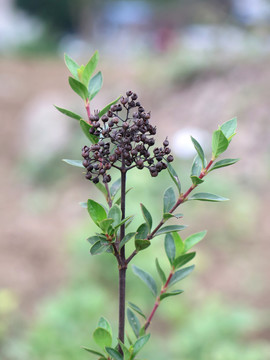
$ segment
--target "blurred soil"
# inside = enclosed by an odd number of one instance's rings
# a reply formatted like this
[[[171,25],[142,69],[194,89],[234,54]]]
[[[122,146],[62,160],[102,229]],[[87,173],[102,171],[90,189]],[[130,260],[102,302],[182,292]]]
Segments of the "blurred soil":
[[[231,156],[239,156],[242,160],[237,167],[237,173],[231,172],[245,194],[243,207],[253,206],[249,199],[256,199],[256,210],[253,219],[255,229],[230,251],[215,248],[210,264],[201,276],[202,288],[223,293],[226,299],[258,307],[268,307],[270,298],[270,286],[268,276],[270,269],[270,263],[267,255],[270,250],[270,240],[269,212],[270,194],[267,190],[269,182],[269,151],[269,120],[270,68],[267,63],[261,63],[231,66],[230,70],[218,75],[210,72],[195,79],[190,83],[174,84],[169,95],[164,93],[171,86],[165,83],[164,90],[153,91],[148,84],[142,84],[140,70],[130,70],[123,68],[123,64],[113,64],[113,70],[105,66],[105,90],[105,98],[101,101],[109,102],[112,90],[117,96],[121,89],[129,83],[131,88],[139,90],[142,86],[142,96],[147,107],[153,108],[156,121],[160,123],[160,134],[172,134],[182,125],[194,126],[204,129],[215,128],[217,124],[237,115],[239,119],[239,135],[232,145]],[[27,200],[39,187],[21,176],[17,166],[21,161],[26,143],[25,128],[27,119],[22,115],[29,103],[40,95],[52,93],[63,99],[71,97],[66,81],[67,73],[61,60],[13,60],[1,59],[0,64],[0,106],[1,128],[0,138],[1,154],[1,175],[0,179],[1,197],[0,241],[0,288],[10,289],[18,296],[20,307],[24,312],[31,313],[40,299],[57,289],[67,279],[67,265],[68,257],[64,244],[67,227],[78,220],[82,211],[73,206],[79,198],[83,198],[84,188],[77,189],[70,180],[64,180],[54,188],[41,186],[44,198],[54,198],[48,210],[36,212],[28,205]],[[211,221],[205,213],[202,220],[210,225]],[[119,83],[119,75],[126,73],[123,82]],[[216,228],[223,219],[214,218]]]

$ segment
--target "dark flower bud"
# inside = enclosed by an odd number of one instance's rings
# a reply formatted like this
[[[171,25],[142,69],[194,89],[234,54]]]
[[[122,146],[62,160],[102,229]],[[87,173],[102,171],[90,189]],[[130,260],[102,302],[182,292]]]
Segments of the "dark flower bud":
[[[121,97],[121,98],[120,102],[124,105],[128,102],[128,98]]]
[[[150,172],[151,176],[154,177],[158,176],[158,172],[156,171],[152,172]]]
[[[95,184],[99,183],[99,177],[98,176],[94,178],[93,179],[93,183]]]
[[[104,114],[101,118],[101,119],[104,123],[108,121],[108,119],[109,119],[107,115]]]
[[[133,92],[130,90],[126,92],[127,97],[128,96],[131,96]]]
[[[108,118],[109,117],[112,117],[113,115],[112,111],[110,109],[107,113]]]
[[[113,112],[117,111],[118,106],[119,105],[115,104],[111,106],[111,111]]]
[[[114,125],[114,121],[112,120],[111,119],[108,123],[109,128],[110,127],[113,127]]]
[[[136,161],[137,168],[142,169],[143,167],[143,161],[144,160],[140,159]]]
[[[175,158],[171,155],[170,154],[167,158],[168,163],[169,162],[172,162],[174,159]]]
[[[128,103],[130,107],[135,107],[136,106],[134,101],[133,100]]]
[[[133,93],[131,97],[132,100],[136,100],[138,97],[136,93]]]
[[[122,108],[121,104],[118,104],[117,107],[117,111],[121,111],[122,109]]]
[[[167,149],[166,147],[164,151],[165,153],[166,154],[170,154],[171,150],[171,149],[167,147]]]
[[[169,141],[167,139],[165,140],[164,140],[163,144],[166,148],[169,144]]]
[[[82,163],[85,168],[88,166],[88,161],[87,160],[83,160],[83,162]]]
[[[91,173],[87,173],[85,176],[86,179],[90,180],[92,178],[92,174]]]
[[[142,105],[141,104],[140,102],[136,102],[136,104],[134,104],[138,107]]]

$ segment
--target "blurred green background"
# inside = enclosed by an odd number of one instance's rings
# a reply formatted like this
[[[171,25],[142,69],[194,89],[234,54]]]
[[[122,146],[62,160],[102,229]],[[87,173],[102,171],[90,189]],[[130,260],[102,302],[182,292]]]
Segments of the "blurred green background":
[[[68,72],[63,61],[64,51],[84,64],[96,48],[100,50],[104,85],[100,94],[94,99],[92,107],[99,109],[129,89],[137,92],[146,109],[151,110],[153,122],[158,128],[159,142],[168,135],[176,159],[174,163],[185,189],[190,185],[189,173],[194,153],[189,135],[194,135],[210,153],[211,132],[220,124],[234,116],[238,117],[239,126],[226,157],[240,157],[241,161],[232,167],[211,173],[200,189],[229,197],[232,201],[225,203],[189,203],[183,205],[184,221],[190,227],[182,233],[183,237],[208,228],[207,238],[197,247],[196,270],[182,285],[185,294],[165,300],[151,325],[152,338],[143,351],[143,359],[200,360],[270,360],[269,300],[270,296],[269,271],[270,230],[269,213],[270,194],[268,190],[270,170],[269,120],[270,68],[270,0],[139,1],[1,0],[0,5],[0,75],[1,153],[0,300],[0,358],[4,360],[72,360],[93,358],[79,348],[93,345],[92,333],[101,314],[107,317],[117,332],[117,270],[113,259],[105,255],[91,258],[86,240],[95,230],[86,212],[77,204],[90,197],[102,202],[102,197],[91,184],[86,181],[80,171],[61,162],[62,158],[80,158],[80,149],[87,143],[76,122],[63,116],[53,108],[53,104],[84,114],[83,104],[74,96],[67,83]],[[147,173],[133,172],[127,184],[134,189],[128,194],[128,214],[138,214],[134,229],[142,220],[138,203],[143,202],[159,221],[163,191],[172,184],[167,173],[153,179]],[[154,260],[157,255],[164,267],[169,268],[163,253],[163,239],[158,238],[153,245],[134,259],[135,263],[155,275]],[[153,305],[153,298],[130,271],[128,277],[128,299],[136,303],[148,313]]]

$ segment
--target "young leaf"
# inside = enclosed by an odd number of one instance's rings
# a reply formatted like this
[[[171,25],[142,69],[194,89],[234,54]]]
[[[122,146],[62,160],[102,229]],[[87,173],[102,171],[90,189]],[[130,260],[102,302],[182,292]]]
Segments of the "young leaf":
[[[226,122],[221,125],[220,129],[228,140],[230,141],[230,140],[235,134],[237,126],[237,119],[236,117]]]
[[[94,340],[98,346],[103,349],[106,347],[110,347],[112,343],[112,337],[110,333],[110,332],[103,328],[99,327],[94,331],[93,336]]]
[[[160,277],[162,283],[165,284],[166,282],[166,277],[164,272],[161,267],[157,258],[156,258],[155,262],[158,273]]]
[[[87,64],[84,68],[82,75],[82,80],[84,84],[88,87],[89,82],[92,75],[95,70],[99,59],[99,55],[98,51],[95,51],[95,52]]]
[[[118,342],[123,352],[124,358],[126,360],[130,360],[131,354],[129,351],[129,349],[125,346],[119,338],[118,341]]]
[[[135,239],[135,247],[137,251],[141,251],[145,249],[151,245],[151,242],[149,240],[143,239]]]
[[[202,163],[205,168],[207,162],[205,158],[204,152],[201,146],[197,140],[191,136],[191,139],[196,150],[198,155],[201,160],[201,164]]]
[[[171,286],[188,276],[194,269],[196,267],[194,265],[181,269],[177,270],[173,275],[169,283],[169,286]]]
[[[152,225],[152,217],[150,213],[142,203],[140,204],[144,219],[145,219],[147,226],[148,224],[149,230],[150,231],[151,231]]]
[[[97,94],[100,90],[102,86],[103,81],[101,72],[100,71],[90,80],[88,88],[89,92],[89,97],[91,101]]]
[[[181,238],[179,234],[177,232],[173,232],[171,233],[174,239],[175,246],[176,250],[176,255],[177,257],[183,253],[184,251],[184,243]]]
[[[208,231],[203,231],[196,233],[187,237],[184,243],[184,252],[186,252],[191,249],[191,248],[202,240],[205,236],[207,232]]]
[[[68,164],[76,167],[84,168],[83,164],[82,166],[82,162],[83,161],[79,160],[63,159],[61,160]]]
[[[110,324],[104,317],[100,317],[98,324],[98,327],[102,328],[106,330],[112,335],[112,329]]]
[[[170,176],[174,182],[178,190],[179,194],[181,194],[181,184],[178,176],[176,172],[170,163],[167,163],[167,169],[169,173]]]
[[[106,211],[103,206],[91,199],[88,199],[87,205],[89,214],[93,221],[98,225],[99,222],[107,218],[107,215]]]
[[[119,190],[121,186],[121,180],[120,178],[118,179],[111,185],[110,190],[111,197],[112,197],[113,199]]]
[[[135,232],[131,232],[133,233],[130,233],[126,235],[125,236],[121,241],[119,245],[119,250],[129,241],[134,237],[136,233]]]
[[[122,215],[121,210],[118,205],[114,204],[116,205],[113,205],[110,209],[108,213],[108,218],[114,219],[113,220],[113,226],[114,226],[118,225],[121,221],[121,219]]]
[[[81,347],[88,352],[89,352],[95,355],[100,356],[103,358],[105,356],[103,354],[94,350],[90,349],[86,347]]]
[[[101,116],[108,112],[109,109],[110,111],[111,106],[118,102],[118,101],[121,97],[120,95],[119,97],[104,107],[99,113],[99,117],[101,118]]]
[[[59,106],[54,105],[57,110],[62,113],[73,119],[78,120],[79,120],[83,118],[79,115],[66,109],[58,107]]]
[[[121,225],[125,223],[130,219],[131,219],[130,222],[132,221],[134,216],[131,216],[127,217],[124,219],[119,223],[115,226],[115,229],[118,229]],[[127,225],[126,226],[127,228]]]
[[[77,79],[78,79],[78,74],[77,70],[78,70],[80,66],[68,55],[66,54],[64,54],[64,59],[67,67],[72,75]]]
[[[202,163],[200,157],[197,155],[196,155],[193,161],[193,162],[191,170],[191,176],[195,176],[199,177],[200,174],[203,166],[202,167]]]
[[[108,219],[105,219],[99,222],[99,227],[104,233],[108,234],[111,229],[112,229],[111,225],[113,224],[114,220],[115,219],[110,218],[106,218]]]
[[[165,191],[163,199],[163,213],[168,213],[172,208],[175,204],[176,203],[176,199],[174,191],[172,187],[170,187]]]
[[[165,251],[169,261],[171,265],[173,264],[175,257],[175,252],[176,252],[174,240],[172,235],[170,234],[172,233],[167,233],[165,237],[164,246],[165,244]]]
[[[138,339],[137,340],[134,344],[133,350],[133,354],[136,355],[143,347],[148,341],[150,337],[150,334],[148,334],[143,336]]]
[[[80,121],[80,126],[83,132],[86,136],[91,142],[92,143],[94,144],[98,142],[99,140],[99,138],[98,137],[93,135],[89,133],[89,128],[90,130],[91,125],[86,122],[87,121],[81,120]]]
[[[171,232],[180,231],[186,228],[188,226],[184,225],[168,225],[170,226],[166,226],[160,229],[156,232],[155,236],[157,236],[167,233]]]
[[[138,339],[139,336],[140,327],[140,323],[136,315],[128,308],[127,311],[127,315],[129,323],[135,334]]]
[[[228,140],[221,130],[215,130],[212,137],[212,157],[215,159],[226,150],[229,144],[229,142]]]
[[[194,200],[205,201],[218,202],[230,200],[227,198],[225,198],[214,194],[208,193],[197,193],[188,198],[188,200]]]
[[[181,255],[174,260],[173,265],[175,268],[176,269],[181,267],[190,261],[195,257],[196,253],[197,252],[192,252],[190,253]]]
[[[145,319],[146,319],[146,317],[140,308],[136,305],[130,302],[128,302],[129,306],[135,311],[139,314]]]
[[[190,175],[193,184],[196,185],[198,185],[204,182],[205,181],[196,176],[192,175],[191,177]]]
[[[152,276],[148,273],[137,267],[138,266],[133,265],[132,267],[134,274],[138,276],[148,287],[150,289],[154,296],[157,296],[157,286],[155,281]]]
[[[138,228],[137,231],[135,238],[136,239],[146,239],[149,232],[149,229],[146,223],[141,224]]]
[[[182,293],[185,291],[183,290],[175,290],[171,292],[167,292],[160,295],[160,300],[161,302],[164,298],[177,295]]]
[[[123,356],[116,350],[110,347],[106,347],[105,349],[108,354],[109,354],[112,359],[119,360],[123,360]]]
[[[163,215],[163,219],[166,220],[167,220],[173,217],[177,219],[179,219],[183,217],[183,214],[178,214],[164,213]]]
[[[232,165],[233,164],[234,164],[240,160],[241,159],[225,159],[221,160],[215,163],[211,169],[210,168],[209,172],[216,169]]]
[[[79,81],[71,77],[69,77],[69,82],[70,86],[74,92],[75,92],[84,100],[86,100],[88,97],[88,91],[84,84],[83,84]]]

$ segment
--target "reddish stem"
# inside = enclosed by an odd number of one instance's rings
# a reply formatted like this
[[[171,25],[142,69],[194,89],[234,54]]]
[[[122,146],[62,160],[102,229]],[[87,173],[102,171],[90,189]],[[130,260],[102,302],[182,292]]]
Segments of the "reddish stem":
[[[91,124],[90,115],[91,115],[90,108],[90,102],[88,98],[85,100],[85,106],[87,113],[89,121],[89,124]]]
[[[160,304],[160,296],[167,291],[168,286],[171,279],[174,273],[174,268],[173,268],[170,273],[165,284],[164,285],[161,290],[160,293],[156,299],[154,306],[144,326],[144,329],[147,330],[147,329],[150,325],[152,319],[156,311]]]

